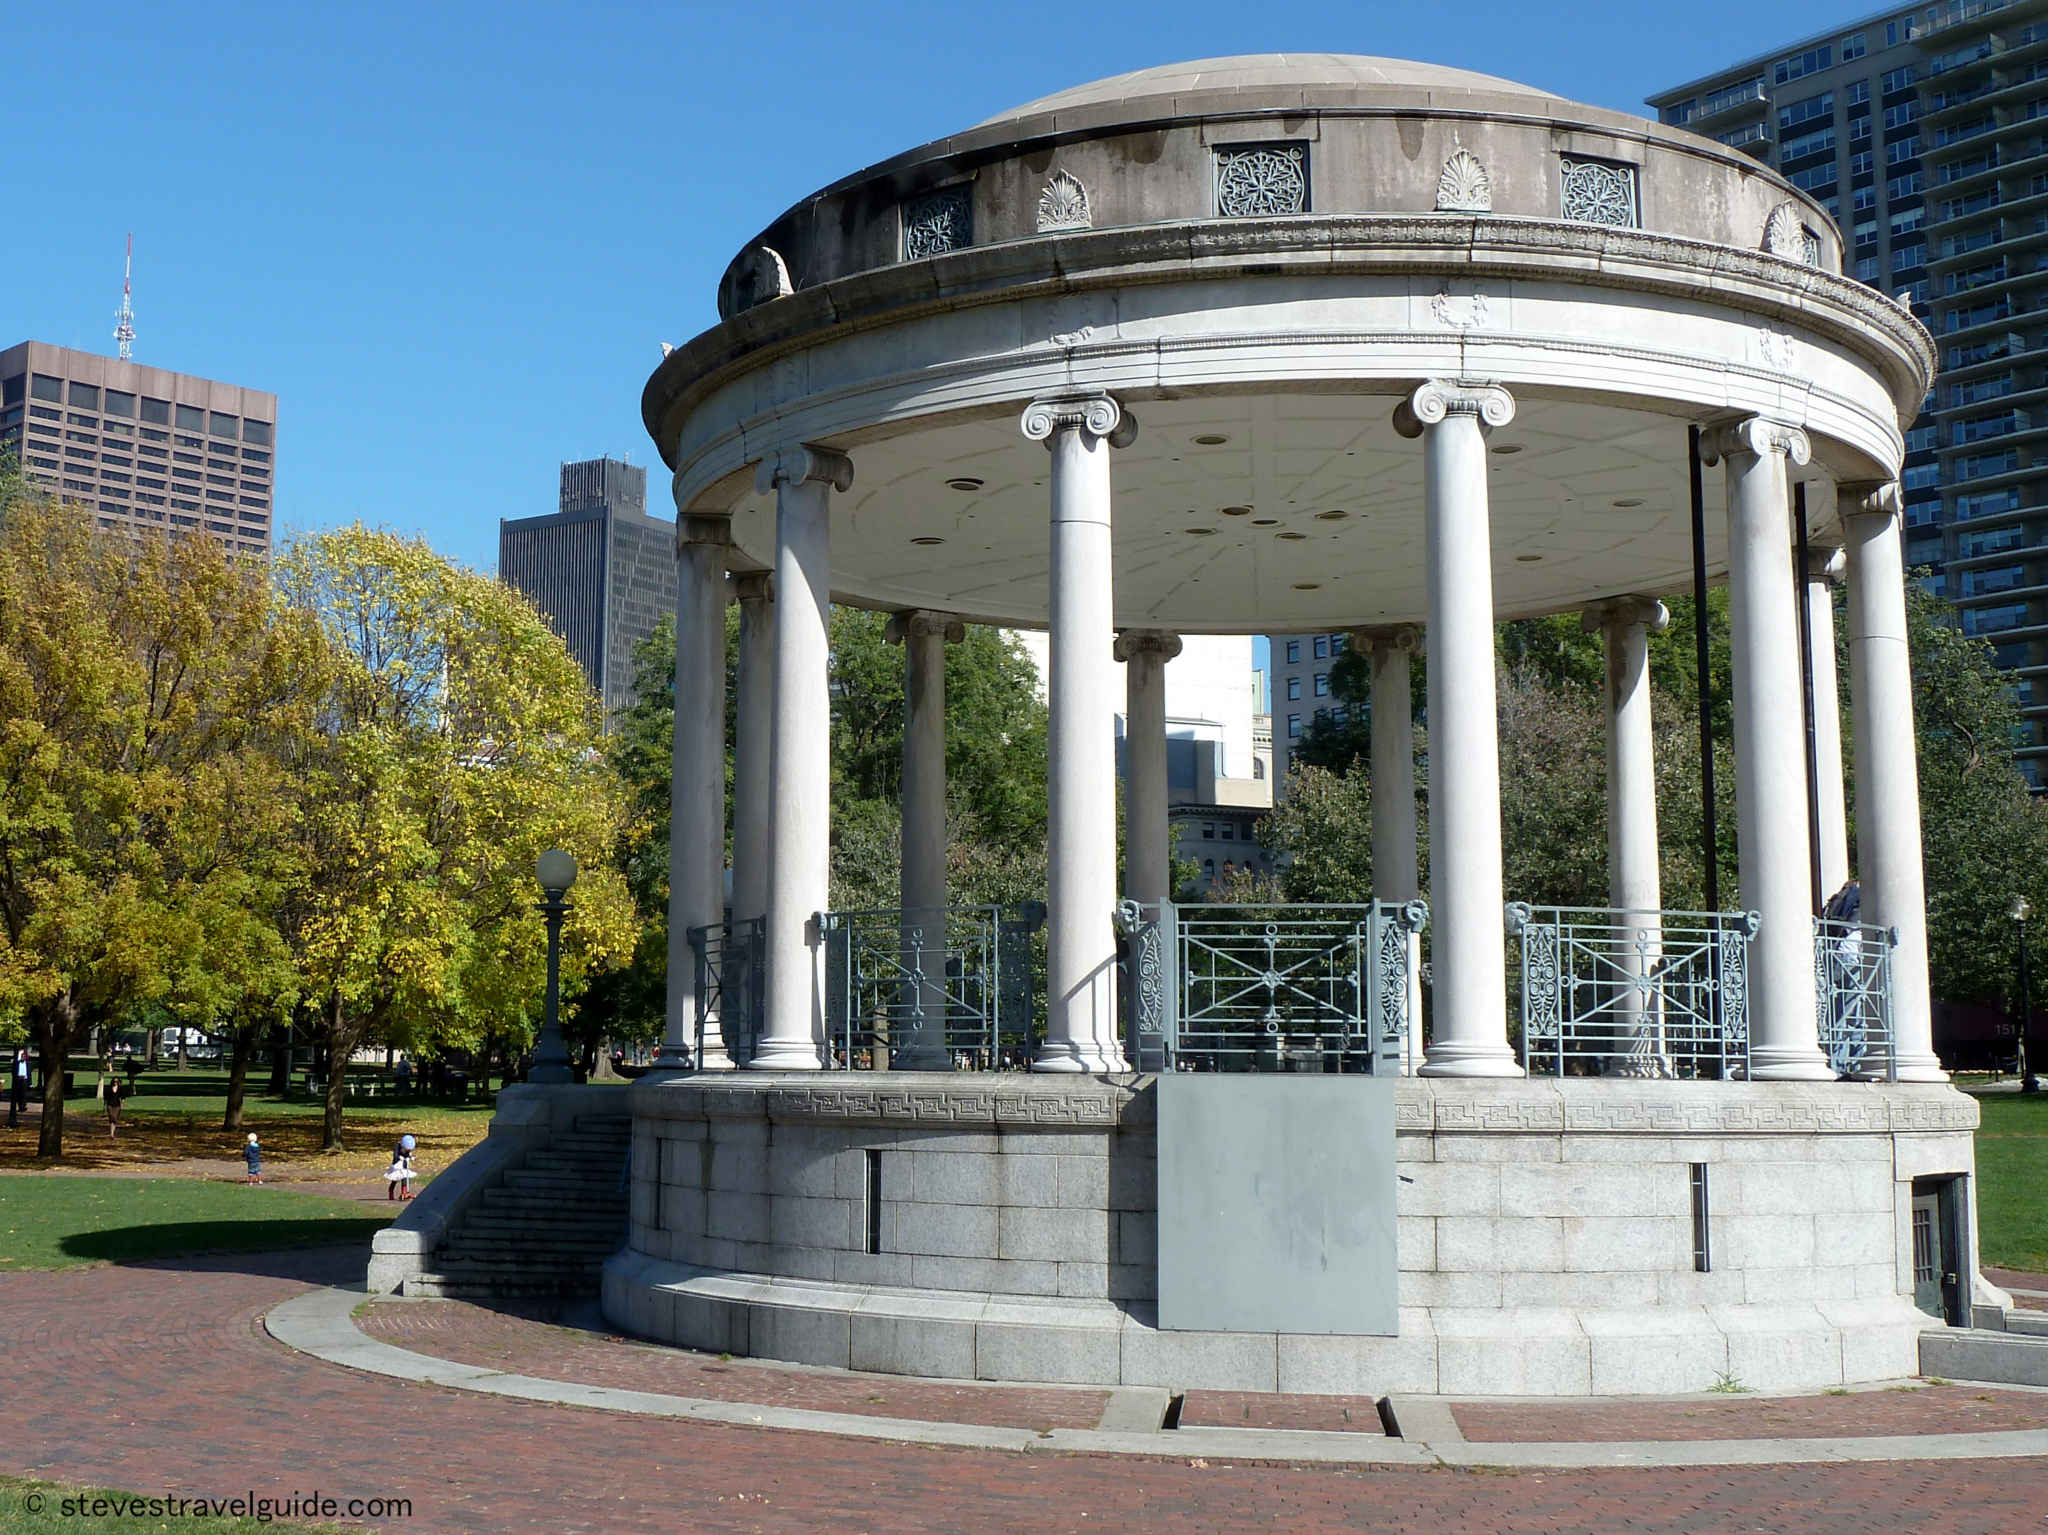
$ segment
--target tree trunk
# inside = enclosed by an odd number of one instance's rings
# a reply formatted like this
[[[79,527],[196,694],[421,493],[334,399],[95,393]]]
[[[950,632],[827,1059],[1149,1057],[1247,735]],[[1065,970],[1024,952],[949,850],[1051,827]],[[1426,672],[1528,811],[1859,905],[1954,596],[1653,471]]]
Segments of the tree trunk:
[[[76,1009],[68,993],[33,1011],[32,1026],[43,1077],[43,1109],[39,1130],[38,1159],[61,1159],[64,1103],[64,1082],[70,1047],[77,1024]]]
[[[189,1032],[186,1026],[180,1023],[179,1032],[177,1069],[182,1072],[188,1068],[188,1044]]]
[[[236,1029],[232,1036],[228,1091],[223,1122],[223,1130],[234,1131],[241,1128],[248,1069],[257,1047],[258,1032],[253,1026]]]
[[[338,989],[331,997],[327,1009],[326,1032],[327,1079],[321,1151],[339,1151],[343,1149],[342,1127],[345,1092],[346,1065],[350,1052],[346,1031],[346,1020],[342,1001]]]
[[[268,1096],[283,1097],[289,1092],[292,1039],[292,1028],[289,1023],[273,1024],[269,1034],[271,1057]]]
[[[148,1049],[147,1054],[146,1069],[153,1071],[159,1067],[162,1028],[153,1026],[147,1030]]]

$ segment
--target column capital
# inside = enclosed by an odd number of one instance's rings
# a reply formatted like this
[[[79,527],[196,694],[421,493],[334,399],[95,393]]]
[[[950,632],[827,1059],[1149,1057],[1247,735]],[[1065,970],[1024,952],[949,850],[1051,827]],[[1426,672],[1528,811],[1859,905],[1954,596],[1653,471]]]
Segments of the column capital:
[[[1751,416],[1709,425],[1701,430],[1700,449],[1702,463],[1711,466],[1733,456],[1746,455],[1760,458],[1773,453],[1787,456],[1794,464],[1805,465],[1811,460],[1811,445],[1807,433],[1800,427],[1759,416]]]
[[[1899,520],[1903,515],[1903,499],[1901,487],[1896,480],[1886,481],[1854,481],[1838,483],[1836,487],[1838,511],[1845,521],[1851,516],[1870,515]]]
[[[1115,398],[1101,390],[1041,397],[1033,400],[1024,410],[1020,422],[1021,431],[1029,440],[1047,442],[1061,429],[1078,429],[1107,440],[1112,447],[1122,448],[1134,440],[1138,427],[1137,416],[1124,410]]]
[[[692,514],[681,516],[677,524],[677,540],[678,548],[688,545],[705,545],[723,547],[730,543],[730,514]]]
[[[1370,652],[1385,650],[1413,652],[1420,646],[1422,635],[1418,626],[1406,624],[1355,627],[1349,631],[1352,645]]]
[[[1420,436],[1426,427],[1440,423],[1450,416],[1477,416],[1483,429],[1506,425],[1513,419],[1517,405],[1511,393],[1496,381],[1482,379],[1440,378],[1425,380],[1409,398],[1396,407],[1393,424],[1398,434],[1411,439]]]
[[[1670,612],[1661,600],[1641,595],[1625,595],[1590,605],[1581,612],[1582,629],[1589,633],[1600,632],[1610,627],[1625,628],[1639,625],[1653,633],[1661,633],[1669,627]]]
[[[902,644],[911,638],[940,637],[947,643],[961,643],[965,636],[965,624],[953,614],[923,609],[900,610],[890,616],[885,629],[885,638],[889,643]]]
[[[1843,549],[1837,545],[1809,543],[1803,575],[1807,584],[1841,585],[1846,567],[1846,557]]]
[[[1183,642],[1177,633],[1154,629],[1127,629],[1119,632],[1114,642],[1113,655],[1118,662],[1127,662],[1139,654],[1157,654],[1163,662],[1172,660],[1182,652]]]
[[[756,491],[764,495],[780,486],[792,486],[812,482],[824,483],[842,492],[851,488],[855,469],[850,458],[835,450],[814,444],[800,444],[780,449],[770,454],[756,466]]]
[[[733,572],[731,579],[734,599],[743,604],[752,601],[773,601],[773,579],[772,572],[764,570]]]

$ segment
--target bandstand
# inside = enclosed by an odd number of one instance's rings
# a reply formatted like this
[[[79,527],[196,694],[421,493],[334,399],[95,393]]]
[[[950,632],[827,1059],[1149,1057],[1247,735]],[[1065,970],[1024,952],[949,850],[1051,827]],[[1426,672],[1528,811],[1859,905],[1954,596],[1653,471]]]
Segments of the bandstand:
[[[1300,1391],[1576,1394],[1832,1384],[1914,1374],[1921,1331],[1967,1320],[1975,1296],[1971,1104],[1933,1056],[1896,472],[1935,354],[1908,311],[1841,275],[1841,235],[1819,204],[1739,152],[1695,136],[1461,70],[1355,56],[1269,55],[1151,69],[1058,94],[865,170],[800,201],[741,251],[719,287],[720,324],[669,354],[645,388],[644,419],[674,477],[679,553],[669,1024],[660,1073],[635,1086],[631,1240],[605,1271],[606,1315],[639,1334],[738,1354],[943,1376]],[[1184,906],[1169,899],[1163,679],[1183,633],[1350,631],[1372,658],[1375,901],[1355,908]],[[1544,909],[1503,888],[1494,624],[1577,610],[1607,647],[1610,910]],[[977,910],[947,904],[944,775],[945,646],[969,623],[1049,628],[1049,881],[1042,905]],[[1729,586],[1740,894],[1727,912],[1662,909],[1646,651],[1666,594],[1691,588],[1698,513],[1706,569]],[[828,602],[890,610],[907,667],[901,905],[887,913],[830,910]],[[1817,923],[1813,890],[1850,874],[1829,581],[1846,581],[1861,923]],[[1425,656],[1430,879],[1418,886],[1410,658]],[[740,605],[730,902],[724,869],[727,602]],[[1126,859],[1118,868],[1117,715],[1127,718]],[[1808,773],[1802,669],[1822,701]]]

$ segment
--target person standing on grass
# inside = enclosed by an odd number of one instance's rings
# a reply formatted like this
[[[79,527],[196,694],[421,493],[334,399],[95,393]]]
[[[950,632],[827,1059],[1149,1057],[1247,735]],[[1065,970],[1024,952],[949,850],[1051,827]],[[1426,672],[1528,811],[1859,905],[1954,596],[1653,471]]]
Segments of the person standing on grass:
[[[9,1127],[18,1126],[21,1113],[25,1110],[28,1100],[31,1068],[28,1050],[25,1046],[16,1051],[10,1063]]]
[[[116,1075],[109,1071],[103,1081],[103,1099],[109,1124],[110,1138],[116,1137],[120,1126],[121,1106],[127,1092]]]
[[[244,1148],[244,1154],[247,1171],[247,1183],[252,1185],[261,1183],[261,1151],[258,1135],[254,1132],[249,1132]]]

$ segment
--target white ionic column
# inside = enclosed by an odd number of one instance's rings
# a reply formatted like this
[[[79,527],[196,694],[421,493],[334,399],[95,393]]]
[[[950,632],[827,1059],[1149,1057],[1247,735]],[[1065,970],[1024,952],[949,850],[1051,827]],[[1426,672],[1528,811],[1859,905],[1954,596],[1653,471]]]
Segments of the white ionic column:
[[[739,609],[738,659],[734,759],[732,941],[725,954],[724,992],[744,1009],[760,1010],[764,1002],[752,980],[760,961],[739,925],[766,917],[770,853],[770,769],[774,689],[773,666],[774,649],[772,577],[765,571],[738,574],[733,583]]]
[[[673,728],[667,1000],[664,1036],[655,1064],[658,1070],[680,1070],[690,1067],[699,1004],[696,952],[690,940],[691,929],[717,926],[723,922],[724,778],[724,626],[728,517],[683,515],[678,526],[675,695]],[[704,1020],[707,1041],[717,1033],[717,1019]]]
[[[830,492],[851,487],[852,461],[832,450],[807,445],[785,450],[759,467],[757,486],[777,493],[775,592],[774,700],[770,753],[770,853],[767,907],[765,1024],[759,1048],[746,1067],[756,1070],[808,1070],[820,1067],[824,1036],[821,937],[816,920],[829,900],[830,706],[829,684]]]
[[[1179,635],[1157,630],[1129,630],[1117,636],[1113,655],[1125,665],[1126,694],[1125,845],[1124,895],[1130,900],[1149,905],[1171,897],[1171,845],[1168,808],[1165,665],[1183,650]]]
[[[1049,678],[1048,1021],[1035,1071],[1120,1072],[1128,1070],[1117,1032],[1114,911],[1117,899],[1114,744],[1115,711],[1110,449],[1130,442],[1137,424],[1106,393],[1035,400],[1022,415],[1024,435],[1049,446],[1051,519]]]
[[[1840,580],[1845,561],[1842,549],[1810,544],[1804,576],[1814,708],[1814,761],[1819,843],[1817,852],[1823,900],[1832,897],[1849,878],[1846,809],[1838,677],[1835,643],[1833,589]]]
[[[1397,432],[1423,438],[1426,519],[1428,714],[1432,853],[1431,926],[1434,1017],[1422,1075],[1477,1077],[1523,1076],[1507,1039],[1504,905],[1486,432],[1513,419],[1515,404],[1507,389],[1484,381],[1430,380],[1395,415]]]
[[[1368,654],[1371,682],[1370,787],[1372,883],[1375,900],[1404,903],[1419,897],[1411,657],[1421,635],[1413,626],[1361,628],[1352,632],[1352,644]],[[1421,936],[1418,931],[1409,937],[1408,1030],[1404,1044],[1402,1074],[1415,1075],[1423,1064],[1421,989]]]
[[[1829,1080],[1833,1075],[1818,1048],[1802,695],[1786,459],[1805,464],[1811,455],[1806,433],[1796,427],[1752,417],[1702,432],[1702,461],[1709,465],[1725,460],[1728,510],[1731,658],[1741,901],[1762,918],[1749,952],[1748,993],[1751,1077],[1762,1080]]]
[[[1648,664],[1648,635],[1666,629],[1670,616],[1662,603],[1652,598],[1635,596],[1610,600],[1586,611],[1581,618],[1586,631],[1603,634],[1608,712],[1607,761],[1607,847],[1610,907],[1616,912],[1617,969],[1639,985],[1649,978],[1661,957],[1661,893],[1653,730]],[[1640,989],[1617,996],[1613,1007],[1616,1050],[1602,1068],[1610,1075],[1657,1078],[1671,1074],[1646,995]]]
[[[1848,620],[1861,882],[1860,921],[1897,929],[1898,942],[1892,954],[1892,1007],[1898,1078],[1903,1081],[1946,1081],[1932,1046],[1925,901],[1912,683],[1907,636],[1899,487],[1842,486],[1838,497],[1847,539]]]
[[[946,722],[945,645],[964,640],[964,625],[951,615],[920,610],[897,613],[889,622],[886,637],[905,646],[906,711],[901,785],[900,904],[901,908],[900,962],[923,977],[911,1016],[893,1018],[889,1047],[891,1067],[908,1070],[949,1070],[952,1064],[945,1037],[947,934]]]

